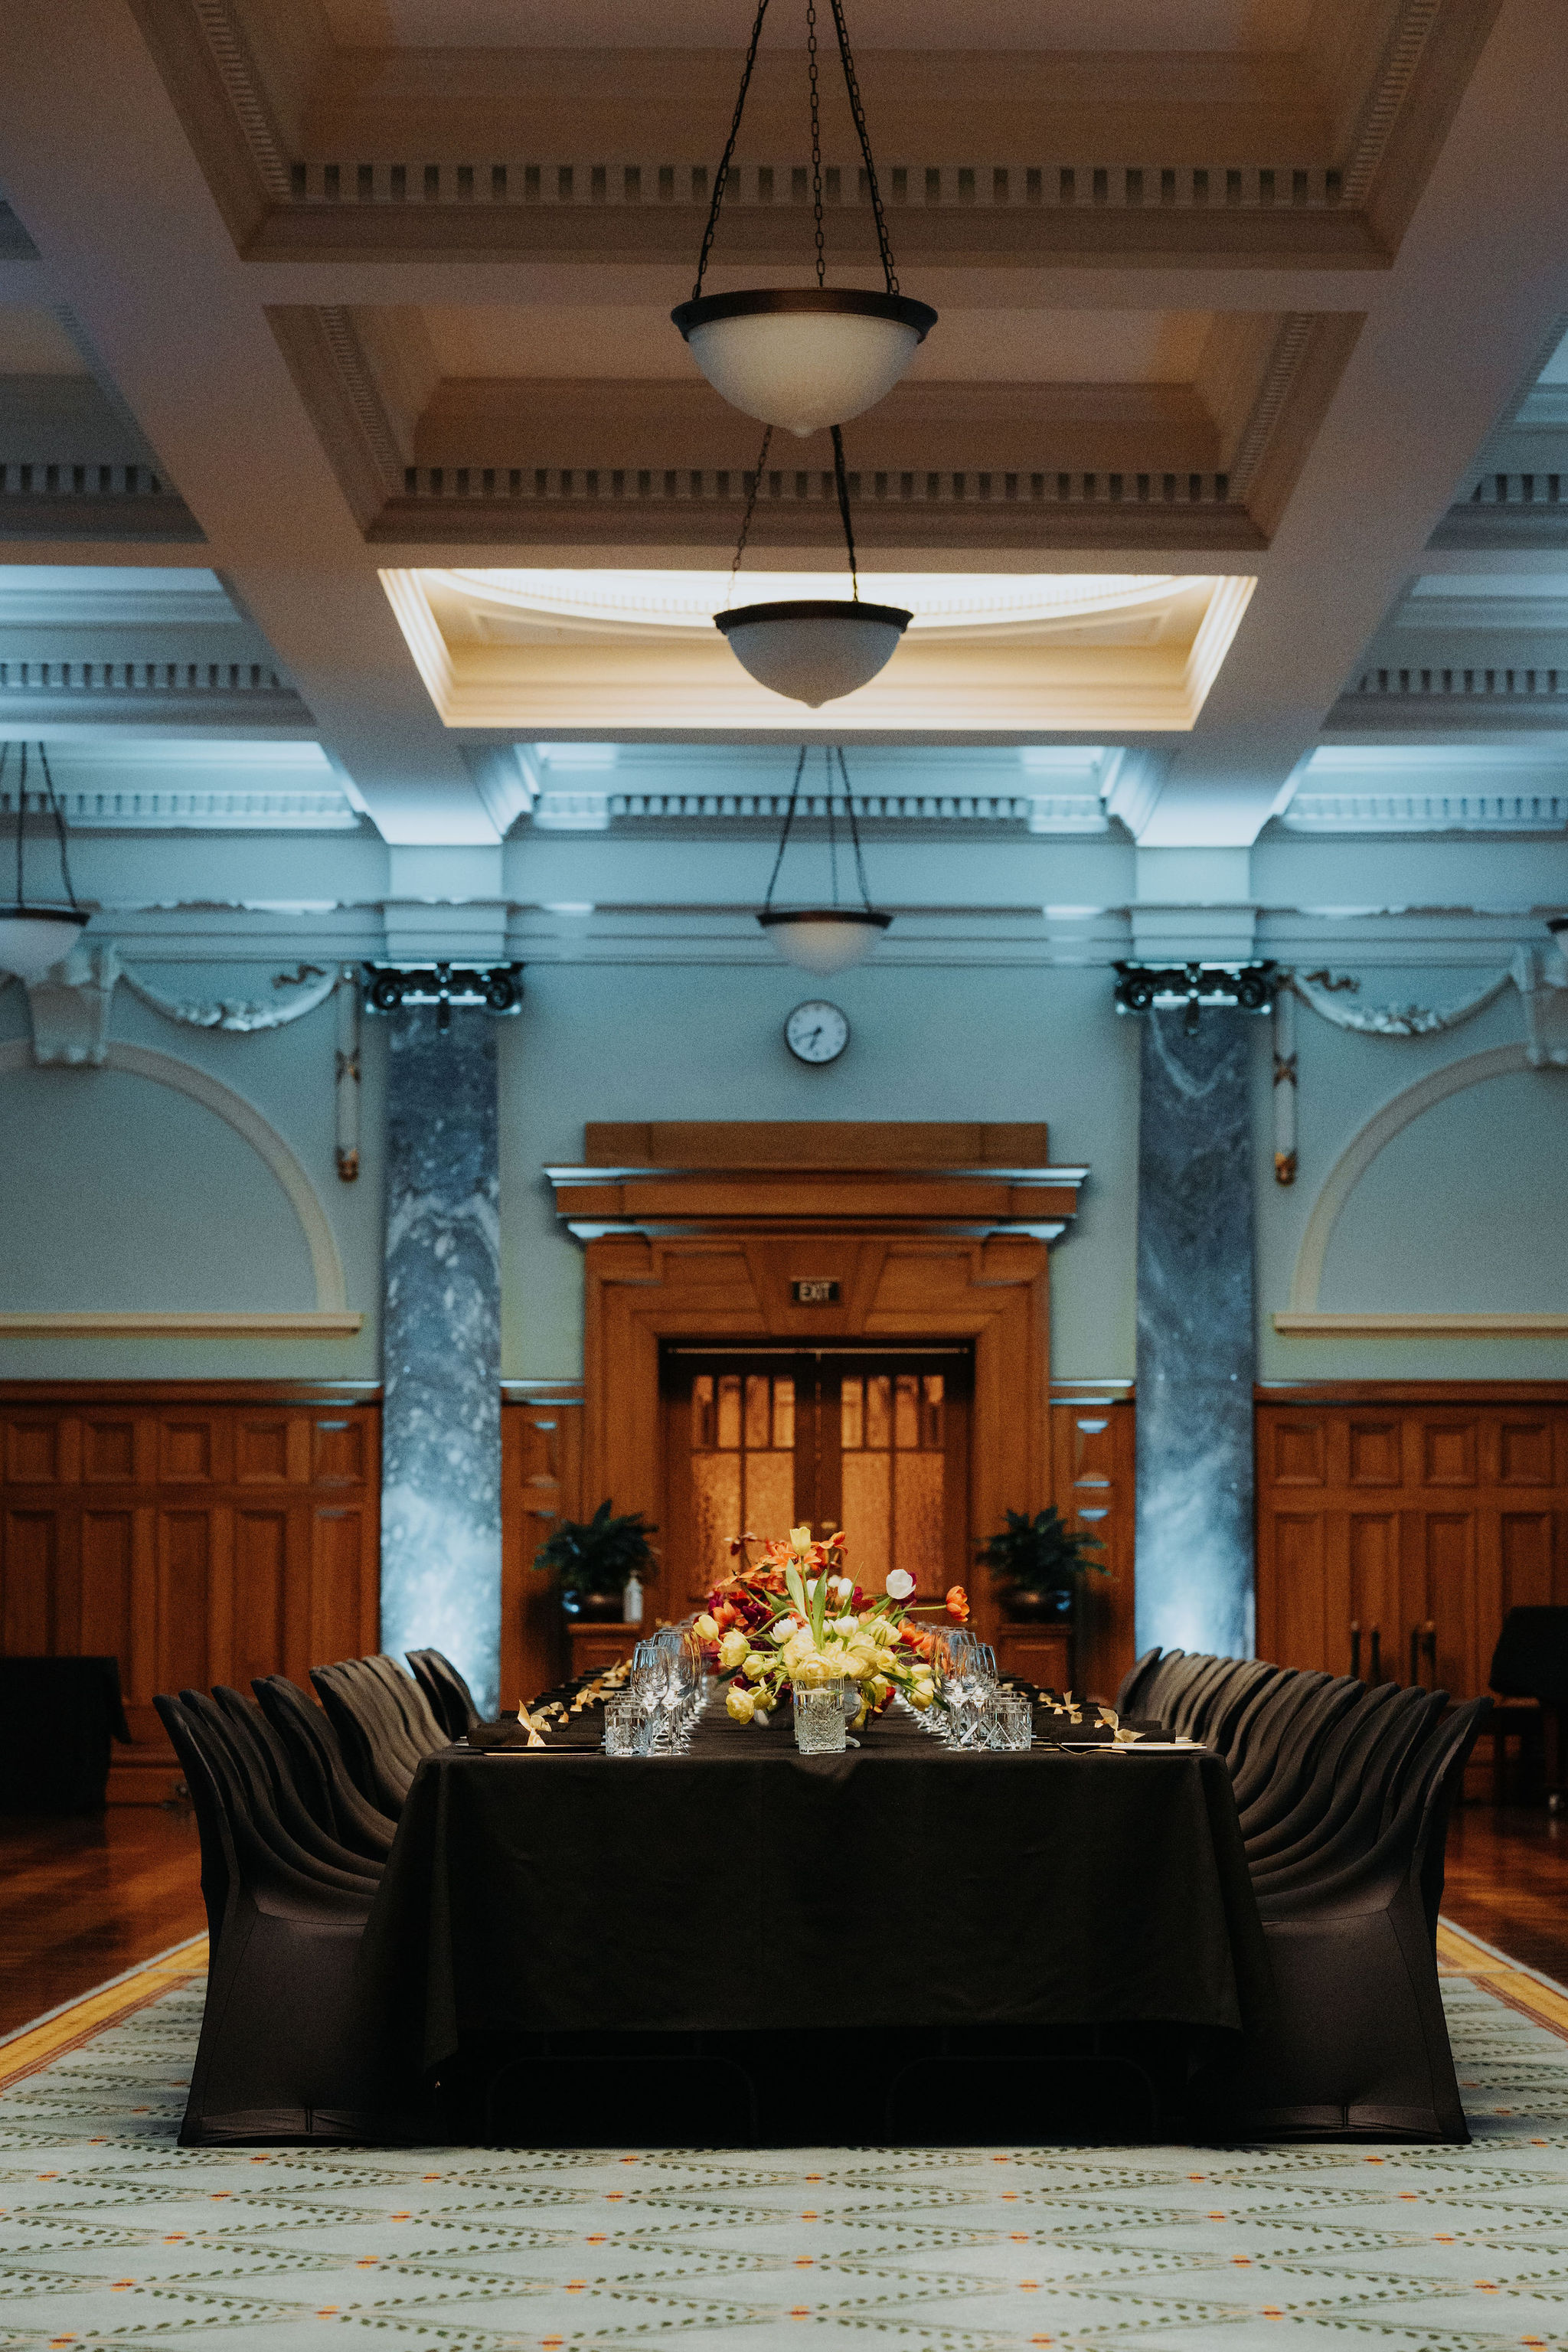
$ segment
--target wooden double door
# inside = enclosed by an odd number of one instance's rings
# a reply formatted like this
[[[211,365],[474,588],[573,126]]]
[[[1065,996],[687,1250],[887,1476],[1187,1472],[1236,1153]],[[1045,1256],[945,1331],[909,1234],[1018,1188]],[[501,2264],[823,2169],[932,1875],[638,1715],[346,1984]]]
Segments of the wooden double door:
[[[1258,1654],[1287,1664],[1445,1687],[1458,1699],[1486,1691],[1490,1660],[1503,1617],[1512,1606],[1568,1604],[1568,1402],[1528,1396],[1510,1401],[1402,1398],[1260,1403],[1257,1414],[1258,1503]]]
[[[847,1535],[847,1565],[868,1592],[877,1592],[895,1565],[913,1572],[921,1598],[933,1598],[966,1577],[970,1527],[969,1447],[973,1356],[963,1343],[895,1351],[843,1346],[811,1349],[668,1344],[661,1355],[666,1589],[684,1604],[698,1601],[731,1569],[731,1538],[744,1532],[766,1540],[809,1523],[818,1536],[841,1526]]]

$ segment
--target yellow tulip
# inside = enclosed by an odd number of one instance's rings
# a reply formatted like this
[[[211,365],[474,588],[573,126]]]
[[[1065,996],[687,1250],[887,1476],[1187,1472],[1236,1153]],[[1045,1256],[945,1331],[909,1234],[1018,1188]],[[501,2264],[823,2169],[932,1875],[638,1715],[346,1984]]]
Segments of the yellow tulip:
[[[920,1711],[925,1711],[932,1705],[934,1696],[933,1686],[928,1683],[923,1684],[917,1682],[911,1685],[908,1695],[910,1705]]]
[[[738,1668],[748,1654],[750,1645],[746,1634],[736,1628],[731,1628],[722,1636],[719,1650],[719,1662],[723,1671],[731,1672]]]
[[[729,1716],[739,1724],[752,1721],[756,1711],[755,1701],[752,1693],[731,1686],[726,1696],[726,1709]]]
[[[824,1660],[815,1654],[805,1660],[794,1669],[793,1679],[798,1686],[810,1689],[822,1686],[829,1678],[828,1667]]]
[[[809,1524],[792,1528],[790,1534],[790,1547],[792,1551],[797,1554],[807,1552],[812,1546],[812,1535]]]
[[[704,1612],[696,1617],[694,1630],[700,1639],[710,1641],[717,1638],[719,1631],[716,1620],[708,1612]]]
[[[742,1670],[750,1680],[758,1681],[770,1671],[771,1663],[763,1653],[749,1651],[741,1663]]]

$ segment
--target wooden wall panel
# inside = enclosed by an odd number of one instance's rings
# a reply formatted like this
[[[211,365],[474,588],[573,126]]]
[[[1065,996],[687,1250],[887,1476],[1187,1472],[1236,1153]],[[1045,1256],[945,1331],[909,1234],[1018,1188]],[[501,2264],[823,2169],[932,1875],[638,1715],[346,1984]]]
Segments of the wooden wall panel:
[[[1351,1391],[1258,1402],[1258,1653],[1292,1665],[1440,1684],[1458,1697],[1483,1692],[1501,1619],[1511,1605],[1568,1603],[1568,1391],[1545,1385],[1521,1395],[1501,1383],[1468,1391],[1436,1384],[1399,1394],[1382,1383],[1370,1397]]]
[[[1133,1657],[1135,1427],[1133,1403],[1123,1395],[1103,1398],[1053,1395],[1050,1403],[1053,1499],[1070,1528],[1099,1536],[1105,1548],[1100,1558],[1110,1572],[1108,1580],[1089,1579],[1078,1612],[1075,1676],[1081,1690],[1110,1699]]]
[[[500,1653],[500,1704],[505,1710],[560,1681],[567,1664],[565,1634],[552,1583],[533,1571],[531,1563],[537,1549],[562,1518],[588,1516],[603,1497],[585,1498],[582,1491],[584,1402],[580,1383],[554,1386],[547,1395],[503,1391],[502,1434],[502,1622]]]
[[[379,1404],[299,1382],[224,1386],[67,1384],[26,1391],[0,1389],[0,1645],[6,1654],[117,1654],[136,1749],[116,1752],[110,1795],[155,1801],[167,1792],[175,1768],[151,1702],[155,1693],[226,1682],[246,1690],[255,1675],[280,1671],[303,1683],[311,1665],[374,1649],[378,1627]]]

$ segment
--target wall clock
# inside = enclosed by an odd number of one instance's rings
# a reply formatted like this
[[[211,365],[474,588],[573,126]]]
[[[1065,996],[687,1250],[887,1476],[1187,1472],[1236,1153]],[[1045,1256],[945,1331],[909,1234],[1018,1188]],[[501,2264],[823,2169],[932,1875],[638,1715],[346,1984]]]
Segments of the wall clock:
[[[845,1013],[830,1002],[812,1000],[796,1006],[788,1015],[783,1029],[786,1044],[797,1059],[812,1066],[832,1063],[843,1053],[850,1039],[850,1025]]]

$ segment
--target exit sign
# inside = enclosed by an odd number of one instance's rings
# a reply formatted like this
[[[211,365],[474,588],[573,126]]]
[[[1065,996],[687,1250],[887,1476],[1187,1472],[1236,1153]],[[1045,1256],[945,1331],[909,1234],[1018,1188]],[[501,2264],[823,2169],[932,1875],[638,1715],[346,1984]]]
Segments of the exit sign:
[[[824,1307],[836,1305],[839,1298],[839,1286],[837,1279],[824,1278],[804,1278],[792,1281],[793,1303],[802,1307]]]

